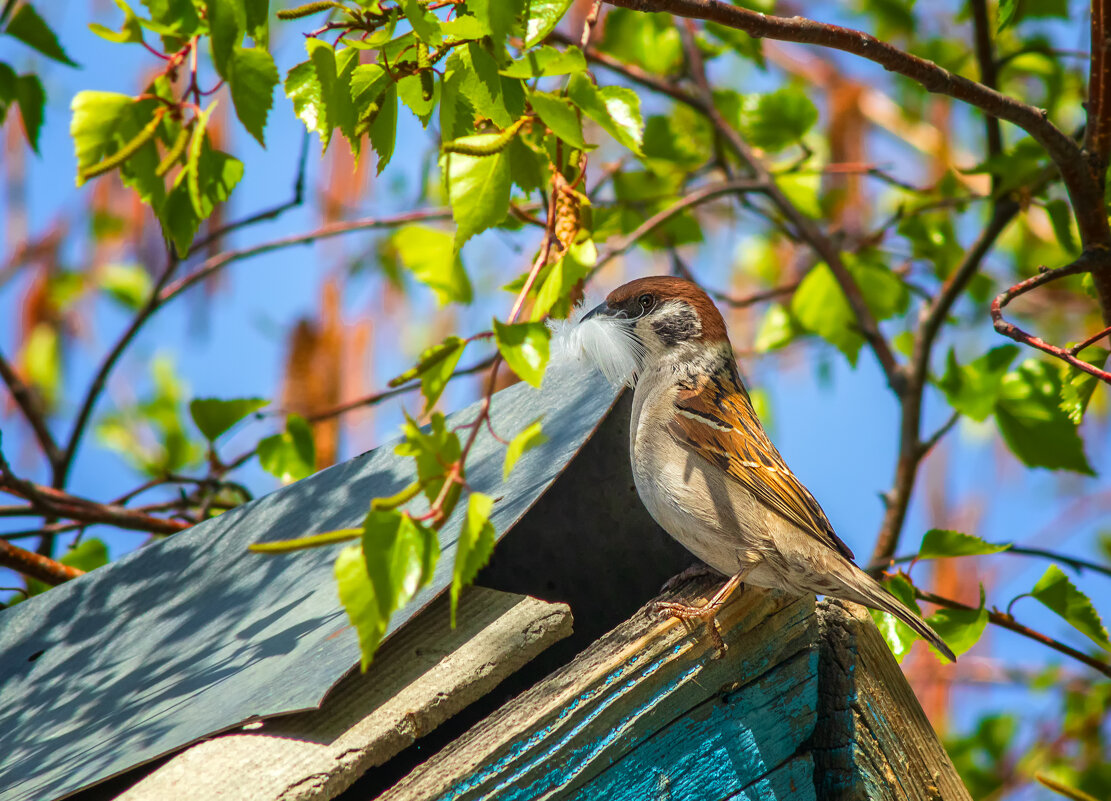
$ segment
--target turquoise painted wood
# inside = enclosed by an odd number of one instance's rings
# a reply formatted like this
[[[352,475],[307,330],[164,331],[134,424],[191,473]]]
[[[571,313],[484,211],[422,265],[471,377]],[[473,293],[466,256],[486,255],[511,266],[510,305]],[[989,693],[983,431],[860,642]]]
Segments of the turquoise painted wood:
[[[750,588],[731,599],[718,616],[729,651],[720,659],[700,625],[689,630],[646,609],[595,643],[577,659],[491,715],[380,796],[377,801],[755,801],[971,801],[876,628],[865,610]],[[706,595],[712,584],[690,582],[675,593],[689,601]]]

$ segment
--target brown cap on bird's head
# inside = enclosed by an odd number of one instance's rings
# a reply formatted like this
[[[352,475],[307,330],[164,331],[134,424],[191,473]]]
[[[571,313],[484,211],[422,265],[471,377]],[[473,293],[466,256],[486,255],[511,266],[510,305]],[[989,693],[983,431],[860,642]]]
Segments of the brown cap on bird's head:
[[[671,300],[686,302],[698,315],[701,325],[701,339],[707,342],[728,341],[726,327],[720,311],[706,293],[697,284],[682,278],[670,276],[654,276],[633,280],[613,290],[606,298],[606,304],[613,309],[625,308],[634,305],[644,306],[644,301],[651,301],[648,305],[653,306]]]

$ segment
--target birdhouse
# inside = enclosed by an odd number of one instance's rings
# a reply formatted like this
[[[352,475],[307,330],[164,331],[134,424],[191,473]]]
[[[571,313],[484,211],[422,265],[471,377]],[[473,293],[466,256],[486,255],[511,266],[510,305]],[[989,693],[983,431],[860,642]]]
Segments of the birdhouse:
[[[718,617],[728,649],[721,655],[701,629],[655,614],[645,605],[694,560],[653,522],[636,496],[628,459],[629,400],[598,377],[552,367],[540,390],[517,384],[492,398],[493,428],[511,437],[541,415],[548,442],[526,454],[507,481],[502,480],[503,445],[482,431],[467,466],[470,485],[496,498],[492,520],[500,538],[492,560],[461,598],[456,628],[450,627],[446,595],[463,509],[440,530],[442,556],[432,582],[395,616],[368,672],[359,671],[359,645],[336,595],[331,548],[268,556],[248,552],[248,545],[360,525],[371,497],[392,495],[412,481],[412,461],[396,455],[388,444],[136,552],[0,614],[0,801],[236,799],[382,799],[412,801],[460,799],[700,799],[968,799],[968,795],[869,615],[852,605],[749,588],[735,594]],[[689,602],[712,591],[716,581],[703,577],[683,582],[666,593]],[[455,426],[475,418],[476,406],[450,416]]]

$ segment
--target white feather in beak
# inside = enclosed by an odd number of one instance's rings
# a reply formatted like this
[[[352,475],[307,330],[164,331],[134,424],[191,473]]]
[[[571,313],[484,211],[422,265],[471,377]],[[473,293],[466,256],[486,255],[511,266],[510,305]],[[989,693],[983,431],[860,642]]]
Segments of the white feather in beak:
[[[597,369],[615,386],[633,386],[633,378],[642,365],[646,351],[633,332],[634,320],[597,315],[587,320],[582,319],[593,305],[584,302],[574,306],[568,320],[549,320],[548,325],[552,333],[551,362],[577,362],[587,364]]]

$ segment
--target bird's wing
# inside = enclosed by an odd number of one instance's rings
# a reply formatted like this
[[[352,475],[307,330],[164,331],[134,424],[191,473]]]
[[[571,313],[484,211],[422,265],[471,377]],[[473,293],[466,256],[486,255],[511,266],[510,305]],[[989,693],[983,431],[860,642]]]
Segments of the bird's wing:
[[[735,370],[730,368],[679,392],[671,432],[679,441],[722,469],[732,479],[740,483],[760,502],[805,532],[852,560],[853,552],[835,533],[830,522],[814,497],[790,470],[768,437],[753,408],[747,392]]]

